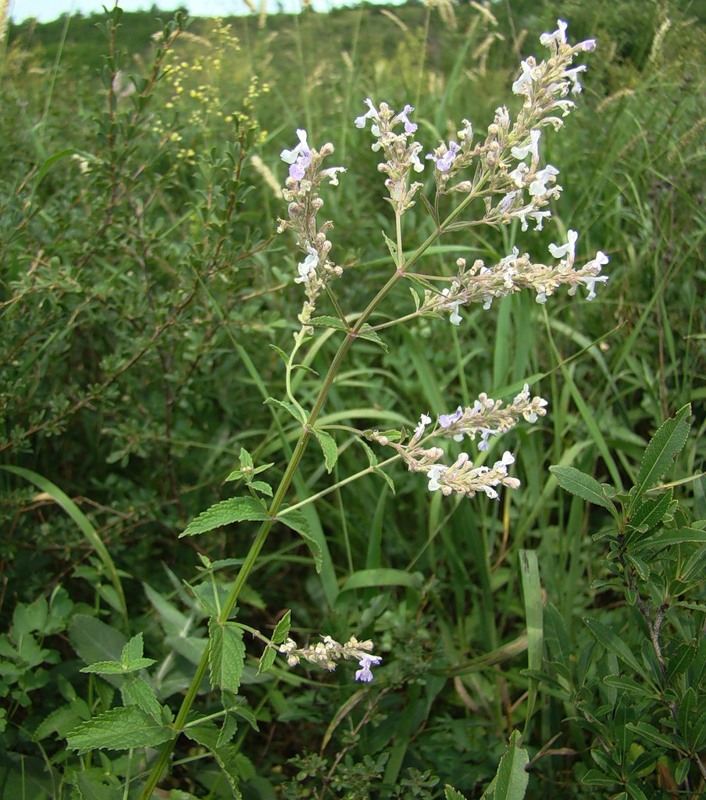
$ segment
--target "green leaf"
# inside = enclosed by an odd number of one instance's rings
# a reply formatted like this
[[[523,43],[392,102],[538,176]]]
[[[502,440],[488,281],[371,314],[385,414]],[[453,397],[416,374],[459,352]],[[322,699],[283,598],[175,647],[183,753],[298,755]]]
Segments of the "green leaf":
[[[84,614],[77,614],[71,619],[68,630],[69,639],[77,654],[88,664],[92,664],[102,661],[113,661],[118,663],[127,638],[120,632],[94,617]],[[113,685],[120,685],[121,679],[114,678],[107,678]]]
[[[584,618],[584,622],[591,631],[597,640],[606,650],[619,658],[626,664],[636,673],[648,680],[647,676],[642,666],[623,639],[616,635],[612,630],[602,623],[597,620],[589,618]]]
[[[261,494],[263,494],[269,497],[273,497],[273,491],[270,485],[263,481],[255,480],[257,481],[253,481],[248,485],[251,489]]]
[[[349,591],[354,589],[377,588],[384,586],[402,586],[419,590],[423,583],[423,576],[420,572],[410,573],[403,570],[387,568],[377,568],[375,569],[359,570],[353,573],[344,583],[341,592]]]
[[[326,472],[331,473],[338,459],[338,447],[334,438],[327,432],[314,427],[313,432],[323,452],[325,460]]]
[[[185,727],[184,734],[190,739],[208,750],[213,756],[227,779],[234,797],[238,800],[243,800],[239,788],[240,765],[241,761],[237,746],[228,744],[224,745],[219,743],[220,737],[220,730],[212,723],[207,721]]]
[[[258,674],[264,673],[272,667],[275,662],[278,650],[275,647],[267,646],[259,659],[258,668]]]
[[[306,417],[300,409],[290,402],[276,399],[276,398],[269,397],[263,402],[267,405],[273,405],[284,409],[296,420],[303,425],[306,423]]]
[[[216,618],[212,617],[209,621],[209,634],[210,642],[209,657],[210,679],[212,687],[228,690],[237,695],[244,667],[245,655],[245,647],[243,643],[243,629],[235,623],[231,622],[220,623]]]
[[[691,405],[687,404],[680,409],[674,417],[664,422],[657,431],[648,444],[642,460],[635,488],[635,492],[631,505],[630,514],[646,490],[659,480],[686,443],[691,426],[689,418],[691,411]]]
[[[277,518],[278,521],[298,533],[306,543],[314,560],[316,572],[320,574],[322,565],[322,551],[320,546],[316,539],[311,535],[309,525],[304,515],[298,509],[287,513],[285,509]]]
[[[638,547],[634,548],[636,551],[656,547],[660,548],[673,545],[688,544],[702,544],[706,543],[706,531],[694,528],[686,527],[675,531],[671,531],[650,536],[640,541]]]
[[[175,733],[171,727],[157,722],[150,716],[136,706],[129,706],[110,710],[84,723],[67,736],[68,747],[77,751],[81,755],[95,749],[122,750],[133,748],[155,747],[174,737]]]
[[[618,520],[618,511],[609,496],[615,492],[608,484],[601,484],[592,477],[571,466],[554,465],[549,467],[550,472],[556,477],[557,481],[562,488],[593,504],[607,509]]]
[[[525,797],[529,776],[525,768],[529,762],[528,752],[520,746],[521,736],[519,731],[513,731],[506,751],[501,759],[495,777],[483,796],[487,800],[521,800]]]
[[[310,320],[309,324],[313,327],[322,327],[337,330],[352,336],[352,329],[347,323],[336,317],[328,316],[320,316]],[[370,325],[366,323],[362,326],[361,330],[357,332],[356,337],[362,339],[373,342],[381,347],[387,352],[388,349],[386,344],[379,336],[376,332],[372,330]]]
[[[239,497],[225,500],[215,504],[194,519],[180,536],[197,535],[235,522],[248,521],[261,521],[266,519],[267,515],[261,504],[251,497]]]
[[[278,645],[283,643],[288,637],[291,625],[291,610],[288,609],[278,622],[274,630],[272,637],[272,642]]]
[[[110,661],[99,661],[82,668],[79,671],[83,673],[96,674],[123,674],[124,671],[123,666],[120,662]]]
[[[121,694],[124,706],[136,706],[153,718],[156,722],[163,722],[163,709],[152,687],[148,684],[146,680],[140,676],[131,676],[125,682],[121,688]]]
[[[543,662],[543,607],[537,555],[535,551],[520,549],[520,568],[528,642],[528,669],[533,670],[540,670]],[[530,679],[529,685],[525,729],[529,724],[530,719],[533,713],[537,694],[537,683],[536,679]]]
[[[648,723],[640,721],[636,723],[627,723],[626,726],[629,730],[639,734],[641,738],[645,739],[659,746],[668,750],[678,750],[678,745],[667,736],[660,733],[657,728]]]
[[[637,528],[642,527],[646,530],[655,526],[661,521],[669,509],[672,501],[673,491],[671,488],[661,495],[657,501],[645,500],[639,503],[633,504],[633,512],[631,516],[630,523],[631,527]]]
[[[123,647],[121,655],[121,662],[126,665],[142,658],[144,650],[143,637],[142,633],[140,632],[129,640]]]
[[[467,800],[464,796],[454,788],[449,785],[445,785],[444,792],[445,800]]]

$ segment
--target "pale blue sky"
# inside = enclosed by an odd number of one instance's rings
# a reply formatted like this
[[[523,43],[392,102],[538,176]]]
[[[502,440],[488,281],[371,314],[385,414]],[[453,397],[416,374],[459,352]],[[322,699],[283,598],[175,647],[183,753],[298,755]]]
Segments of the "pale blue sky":
[[[103,4],[112,8],[115,0],[49,0],[10,0],[10,15],[14,22],[19,22],[29,17],[34,17],[41,21],[51,21],[66,12],[80,12],[86,15],[93,13],[101,13]],[[190,13],[195,16],[227,16],[248,13],[248,7],[243,0],[154,0],[154,4],[165,10],[170,10],[184,6],[188,8]],[[148,10],[153,6],[153,0],[120,0],[119,4],[125,11]],[[301,7],[301,0],[265,0],[269,11],[276,12],[280,6],[293,11]],[[325,11],[337,6],[354,5],[354,0],[312,0],[312,6],[319,11]],[[261,0],[253,0],[255,6],[259,9]]]

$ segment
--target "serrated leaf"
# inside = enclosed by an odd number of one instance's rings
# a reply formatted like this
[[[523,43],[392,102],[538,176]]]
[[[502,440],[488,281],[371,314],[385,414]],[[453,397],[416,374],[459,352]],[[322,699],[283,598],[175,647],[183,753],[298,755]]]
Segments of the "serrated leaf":
[[[124,670],[123,666],[120,662],[110,661],[99,661],[82,668],[79,671],[83,673],[94,674],[103,674],[108,675],[123,674]]]
[[[248,521],[261,521],[267,518],[266,510],[252,497],[239,497],[225,500],[215,504],[199,515],[189,524],[180,537],[200,534],[235,522]]]
[[[291,625],[291,610],[288,609],[277,623],[272,636],[272,642],[278,645],[283,643],[288,637]]]
[[[196,725],[189,726],[183,731],[186,736],[207,749],[213,756],[226,777],[236,800],[242,800],[242,796],[239,790],[239,765],[238,748],[233,745],[219,745],[220,730],[210,722],[202,722]]]
[[[276,659],[277,651],[274,647],[266,647],[259,660],[258,667],[258,674],[264,673],[272,667]]]
[[[673,417],[664,422],[656,432],[646,447],[635,487],[636,491],[631,506],[631,511],[647,489],[657,482],[686,443],[691,426],[689,419],[691,412],[691,404],[686,404]]]
[[[464,796],[454,788],[447,784],[444,789],[445,796],[445,800],[467,800]]]
[[[269,497],[273,497],[273,491],[270,485],[263,481],[252,481],[248,486],[253,490]]]
[[[631,526],[637,528],[642,526],[646,529],[652,528],[660,522],[669,509],[672,501],[673,491],[671,488],[664,492],[657,501],[645,500],[638,504],[634,504],[633,511],[630,521]]]
[[[324,455],[326,469],[328,473],[331,473],[338,459],[338,447],[334,438],[327,432],[314,427],[313,432],[321,448]]]
[[[242,446],[239,453],[239,458],[241,469],[244,473],[245,472],[254,468],[254,463],[252,457],[248,451]]]
[[[619,514],[614,504],[607,494],[611,492],[612,488],[605,484],[601,484],[592,477],[571,466],[554,465],[549,467],[550,472],[555,476],[559,485],[564,489],[595,505],[605,508],[617,519]]]
[[[525,797],[529,776],[525,768],[529,762],[528,752],[520,746],[521,736],[519,731],[513,731],[506,751],[501,759],[494,779],[482,797],[494,800],[521,800]]]
[[[396,265],[397,263],[397,254],[398,250],[396,242],[389,237],[384,230],[381,233],[390,253],[391,256]]]
[[[210,679],[212,688],[220,688],[237,694],[244,669],[245,655],[245,647],[243,643],[243,629],[238,625],[231,622],[220,623],[216,618],[212,617],[209,621],[209,634],[210,642],[209,657]]]
[[[276,398],[269,397],[263,402],[267,405],[273,405],[284,409],[296,420],[303,425],[306,423],[306,417],[300,409],[290,402],[276,399]]]
[[[157,722],[150,716],[136,706],[113,709],[85,722],[67,736],[68,747],[76,751],[80,755],[95,749],[121,750],[145,747],[154,747],[167,741],[175,735],[171,727]]]
[[[162,707],[152,687],[140,676],[133,676],[125,682],[121,688],[121,694],[124,706],[136,706],[158,722],[162,723]]]
[[[345,333],[348,335],[353,335],[350,326],[345,322],[337,317],[327,316],[320,316],[310,320],[309,324],[314,327],[322,327],[337,330]],[[387,352],[388,349],[386,344],[367,322],[360,330],[355,333],[355,337],[373,342],[381,347]]]
[[[597,620],[589,618],[584,618],[584,622],[591,631],[597,640],[606,650],[619,658],[635,672],[647,680],[647,677],[642,666],[623,639],[616,635],[612,630],[602,623]]]
[[[137,660],[142,659],[144,650],[143,635],[141,632],[131,638],[124,646],[121,653],[121,661],[124,665],[128,665]]]
[[[69,640],[79,656],[88,664],[104,661],[114,661],[118,663],[124,646],[126,642],[126,638],[124,634],[92,616],[84,614],[76,614],[70,621],[68,629]],[[114,685],[119,685],[122,679],[114,676],[105,678]]]
[[[308,522],[304,516],[300,511],[296,510],[282,515],[277,518],[281,523],[298,533],[306,543],[314,560],[316,572],[320,574],[322,563],[322,554],[321,547],[311,534]]]

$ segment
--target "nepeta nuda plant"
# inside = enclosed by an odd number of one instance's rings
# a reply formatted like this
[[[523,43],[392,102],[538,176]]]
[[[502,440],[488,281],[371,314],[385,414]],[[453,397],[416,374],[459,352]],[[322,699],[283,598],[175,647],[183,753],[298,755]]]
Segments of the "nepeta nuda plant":
[[[300,254],[293,281],[303,288],[304,298],[292,349],[284,357],[286,398],[268,402],[287,411],[300,425],[300,434],[276,489],[260,478],[272,464],[256,466],[247,450],[241,450],[240,467],[230,477],[244,482],[247,495],[220,502],[195,519],[183,534],[192,536],[234,522],[255,521],[261,523],[227,596],[211,614],[208,643],[178,714],[154,721],[154,743],[163,745],[140,797],[148,799],[168,765],[176,740],[183,733],[211,749],[222,765],[227,731],[198,733],[200,724],[213,726],[213,719],[196,721],[190,714],[198,690],[208,673],[212,687],[231,697],[238,694],[244,661],[243,626],[230,618],[273,526],[279,522],[300,534],[309,543],[318,568],[321,556],[299,509],[354,479],[402,460],[410,471],[424,473],[429,491],[471,497],[480,492],[497,499],[500,487],[516,489],[521,483],[509,473],[515,457],[508,450],[490,466],[475,466],[468,451],[452,457],[439,443],[478,441],[479,452],[489,449],[491,440],[514,428],[522,419],[531,424],[546,413],[546,400],[530,394],[528,385],[507,405],[482,393],[472,406],[449,411],[423,412],[411,435],[404,431],[358,431],[359,437],[392,450],[394,454],[379,463],[368,446],[370,466],[303,500],[287,505],[292,483],[311,437],[317,440],[330,473],[337,460],[338,448],[332,434],[317,422],[349,349],[361,338],[382,344],[381,331],[419,317],[443,318],[456,327],[462,323],[462,308],[476,302],[489,309],[495,299],[527,289],[535,293],[537,302],[544,303],[563,284],[574,295],[582,285],[591,300],[597,284],[608,280],[599,273],[608,260],[601,251],[580,266],[576,262],[577,233],[569,230],[567,242],[549,245],[550,263],[535,262],[516,248],[496,264],[458,259],[455,277],[419,272],[424,254],[445,235],[481,225],[500,226],[519,220],[521,230],[540,229],[551,218],[550,202],[560,197],[559,169],[541,162],[542,137],[547,126],[557,130],[575,106],[569,95],[581,92],[579,77],[585,66],[572,66],[577,55],[595,50],[594,39],[570,46],[566,38],[566,22],[559,21],[557,31],[541,36],[550,58],[540,62],[528,57],[511,89],[524,101],[514,122],[505,106],[498,108],[484,138],[476,139],[471,122],[464,119],[454,139],[440,143],[430,152],[415,138],[419,128],[411,118],[414,109],[407,104],[397,113],[387,103],[365,100],[367,110],[354,121],[359,130],[369,126],[395,225],[394,236],[384,236],[392,261],[389,277],[362,311],[345,310],[337,292],[337,281],[346,281],[346,269],[335,261],[330,221],[320,221],[323,189],[337,185],[345,167],[325,165],[334,152],[333,144],[313,147],[305,130],[298,130],[295,146],[280,153],[289,170],[283,195],[288,204],[287,219],[280,221],[279,232],[291,231]],[[285,614],[270,639],[257,634],[266,644],[259,671],[269,669],[280,652],[292,668],[305,661],[331,671],[345,659],[359,661],[355,678],[368,684],[381,661],[371,641],[352,637],[343,645],[326,635],[315,645],[300,647],[289,635],[289,612]],[[345,334],[308,409],[295,394],[291,375],[300,367],[297,355],[323,326]],[[434,230],[416,249],[404,248],[402,219],[406,211],[421,199],[434,222]],[[376,313],[394,288],[407,281],[421,288],[414,310],[393,321]],[[119,724],[114,710],[84,725],[68,738],[71,746],[83,751],[100,746],[107,726]],[[422,178],[432,172],[435,189],[433,202],[424,197]],[[334,313],[316,316],[325,301]],[[121,731],[123,743],[129,740],[127,718]]]

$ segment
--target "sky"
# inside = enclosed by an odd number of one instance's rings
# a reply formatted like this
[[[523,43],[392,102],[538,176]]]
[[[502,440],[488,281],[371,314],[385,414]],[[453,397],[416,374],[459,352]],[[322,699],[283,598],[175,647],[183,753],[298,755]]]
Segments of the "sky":
[[[20,22],[29,17],[33,17],[42,22],[50,21],[67,12],[73,13],[80,12],[85,15],[102,12],[102,5],[113,7],[115,0],[10,0],[10,16],[15,23]],[[228,16],[250,12],[244,0],[153,0],[120,0],[118,5],[126,11],[149,10],[154,4],[163,10],[172,10],[178,7],[186,7],[192,16]],[[312,0],[312,6],[319,11],[326,11],[335,6],[352,5],[354,0]],[[268,9],[274,12],[279,6],[291,10],[296,10],[301,4],[300,0],[266,0]],[[260,0],[252,0],[255,6],[259,8]]]

